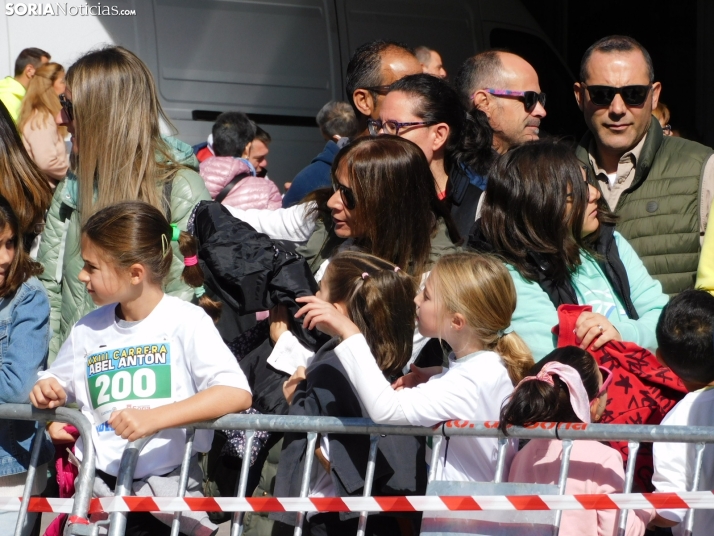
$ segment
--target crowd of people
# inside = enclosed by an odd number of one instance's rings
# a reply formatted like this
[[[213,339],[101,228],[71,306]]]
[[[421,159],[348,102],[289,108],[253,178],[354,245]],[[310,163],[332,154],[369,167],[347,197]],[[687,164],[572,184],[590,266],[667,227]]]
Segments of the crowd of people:
[[[502,433],[538,422],[714,425],[708,406],[714,373],[714,229],[707,226],[714,195],[714,166],[711,148],[672,135],[650,54],[631,37],[609,36],[594,43],[584,54],[573,92],[589,131],[577,145],[550,138],[539,130],[548,105],[536,71],[524,58],[503,50],[485,50],[466,60],[450,83],[438,51],[379,40],[358,47],[346,70],[346,102],[329,101],[316,116],[326,146],[289,184],[285,194],[266,176],[270,135],[240,110],[219,114],[206,143],[193,147],[161,131],[165,118],[151,72],[135,54],[117,45],[89,52],[66,70],[41,49],[22,50],[13,75],[0,82],[0,403],[32,403],[36,408],[76,407],[93,424],[92,441],[98,457],[94,495],[112,495],[123,446],[141,437],[154,436],[140,456],[132,489],[137,495],[176,494],[187,425],[238,412],[372,418],[376,423],[433,426],[448,420],[498,421]],[[317,497],[362,495],[370,441],[353,436],[322,434],[316,452],[307,452],[304,434],[259,434],[250,453],[240,433],[200,431],[195,434],[187,493],[196,496],[233,493],[241,457],[250,456],[249,493],[285,497],[299,495],[306,456],[316,457],[308,494]],[[71,496],[72,459],[81,464],[84,442],[70,426],[52,422],[39,434],[33,422],[3,421],[0,437],[0,496],[21,496],[33,438],[43,442],[33,494]],[[426,491],[427,447],[423,437],[387,436],[379,442],[373,491],[374,495],[420,495]],[[623,492],[627,449],[616,443],[577,441],[572,451],[566,494]],[[490,438],[455,437],[442,443],[433,472],[438,480],[486,483],[495,479],[498,441]],[[638,491],[677,492],[691,489],[694,446],[668,442],[637,455]],[[562,442],[510,440],[505,451],[505,472],[510,482],[557,484]],[[597,535],[616,533],[616,511],[565,511],[560,534]],[[627,536],[667,527],[682,534],[683,510],[639,509],[627,516]],[[305,534],[340,534],[357,529],[357,513],[312,513],[305,520]],[[420,514],[369,516],[366,534],[419,534]],[[246,515],[246,534],[292,534],[296,515]],[[127,535],[169,534],[172,516],[135,512],[128,516]],[[218,531],[216,514],[196,511],[181,516],[181,534],[207,536]],[[705,447],[701,487],[714,487],[714,447]],[[693,534],[705,534],[714,514],[698,509]],[[17,512],[0,512],[0,532],[14,531]],[[38,534],[37,514],[30,514],[21,534]],[[57,518],[47,534],[60,534],[65,519]],[[633,396],[621,387],[642,386]],[[289,262],[302,267],[287,275]]]

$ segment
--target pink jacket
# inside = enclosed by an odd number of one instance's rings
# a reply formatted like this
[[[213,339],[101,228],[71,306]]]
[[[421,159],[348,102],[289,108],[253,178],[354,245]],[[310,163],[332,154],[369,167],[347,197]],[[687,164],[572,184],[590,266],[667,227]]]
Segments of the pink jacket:
[[[614,449],[596,441],[574,441],[565,493],[569,495],[574,494],[603,494],[623,492],[625,479],[622,459],[620,453]],[[532,440],[515,456],[510,469],[509,482],[557,484],[559,476],[562,451],[562,442],[557,440]],[[560,534],[571,536],[613,536],[617,534],[616,520],[617,510],[586,510],[584,511],[563,511]],[[655,510],[637,510],[628,512],[626,536],[642,536],[648,523],[654,518]]]
[[[64,141],[59,135],[58,126],[54,118],[48,115],[42,117],[39,125],[31,125],[38,118],[34,115],[24,126],[22,134],[25,148],[40,169],[51,181],[53,187],[64,178],[69,166],[69,160]]]
[[[282,206],[282,197],[276,185],[269,178],[256,177],[251,175],[244,178],[237,183],[222,203],[226,205],[242,209],[267,209],[274,210]],[[216,197],[227,184],[238,174],[251,171],[248,165],[241,159],[214,156],[207,159],[200,164],[200,173],[212,198]]]

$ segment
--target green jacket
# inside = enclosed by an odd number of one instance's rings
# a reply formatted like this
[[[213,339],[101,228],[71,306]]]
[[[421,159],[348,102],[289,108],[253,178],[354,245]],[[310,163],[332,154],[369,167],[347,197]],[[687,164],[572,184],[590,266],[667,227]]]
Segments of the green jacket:
[[[700,252],[700,211],[702,176],[706,162],[712,153],[712,149],[691,141],[679,138],[663,136],[659,122],[653,117],[640,156],[637,160],[633,183],[621,196],[614,211],[619,217],[616,228],[628,241],[642,260],[650,275],[661,282],[664,292],[671,295],[694,286]],[[593,138],[591,133],[586,133],[577,149],[578,158],[587,166],[590,182],[600,187],[589,160],[588,151]]]
[[[47,217],[38,255],[38,260],[44,267],[44,272],[39,277],[46,289],[50,298],[51,312],[50,318],[53,334],[50,344],[49,364],[54,360],[60,347],[77,321],[96,308],[82,283],[77,279],[83,265],[80,253],[80,216],[77,210],[77,179],[71,173],[57,187]],[[203,181],[196,171],[198,164],[190,146],[174,138],[165,138],[173,151],[176,161],[193,169],[180,169],[173,181],[170,200],[172,223],[177,223],[182,230],[186,229],[188,219],[194,207],[199,201],[211,199]],[[170,272],[165,282],[165,289],[168,294],[190,301],[193,297],[193,290],[182,281],[183,259],[178,249],[178,244],[173,242],[174,257]]]

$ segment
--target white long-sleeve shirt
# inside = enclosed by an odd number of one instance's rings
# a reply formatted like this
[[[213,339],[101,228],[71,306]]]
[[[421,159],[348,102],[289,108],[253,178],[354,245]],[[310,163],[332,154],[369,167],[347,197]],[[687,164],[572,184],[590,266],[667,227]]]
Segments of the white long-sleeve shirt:
[[[446,371],[411,389],[393,390],[379,369],[363,335],[355,335],[348,338],[334,349],[371,419],[378,423],[423,426],[430,427],[447,420],[498,421],[502,402],[513,392],[513,385],[499,355],[491,351],[476,352],[458,359],[450,355],[450,366]],[[445,459],[447,442],[443,440],[437,470],[437,478],[444,480],[471,481],[492,481],[495,474],[498,444],[495,438],[455,437],[449,440],[448,455]],[[511,440],[506,461],[506,473],[517,450],[515,442]]]

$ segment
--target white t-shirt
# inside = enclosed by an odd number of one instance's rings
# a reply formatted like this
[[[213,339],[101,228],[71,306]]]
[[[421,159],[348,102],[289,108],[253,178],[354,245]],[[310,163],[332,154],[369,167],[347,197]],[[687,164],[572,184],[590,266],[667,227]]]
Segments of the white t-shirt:
[[[50,368],[38,374],[40,379],[55,376],[67,393],[67,401],[77,403],[82,413],[94,425],[93,438],[97,455],[96,468],[116,477],[121,456],[127,443],[106,422],[114,410],[129,408],[152,408],[186,399],[201,391],[217,385],[239,388],[250,392],[249,385],[235,358],[222,340],[210,317],[199,307],[166,294],[149,315],[142,321],[130,324],[117,322],[115,314],[117,304],[106,305],[88,314],[75,324]],[[166,474],[181,464],[186,434],[181,428],[159,431],[142,451],[136,469],[135,478]],[[213,430],[196,430],[193,452],[207,452],[211,446]],[[78,458],[82,455],[82,438],[77,441]]]
[[[675,443],[653,442],[654,472],[652,480],[657,492],[680,492],[690,490],[694,474],[695,450],[695,443]],[[709,389],[688,393],[662,420],[661,425],[704,426],[714,426],[714,413],[711,409],[714,405],[714,390]],[[714,444],[707,444],[704,451],[702,469],[699,490],[714,490]],[[714,525],[714,510],[695,509],[694,517],[693,536],[709,535]],[[672,529],[674,536],[684,535],[684,527],[682,523],[687,510],[674,509],[676,510],[658,510],[657,513],[670,520],[681,522]]]
[[[455,361],[453,353],[450,357],[450,367],[427,382],[410,389],[393,390],[379,369],[363,335],[353,335],[334,348],[371,419],[378,423],[423,426],[429,427],[448,420],[495,421],[499,419],[501,407],[504,401],[513,392],[513,385],[499,355],[491,351],[474,352]],[[457,481],[490,481],[494,479],[497,459],[498,441],[492,438],[454,437],[449,440],[448,453],[445,460],[447,441],[443,440],[437,468],[437,479]],[[517,449],[516,440],[510,440],[506,459],[506,475]]]

